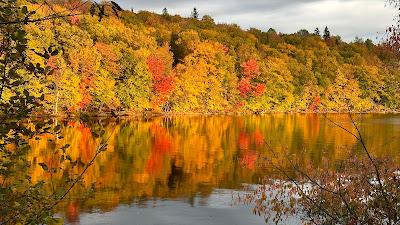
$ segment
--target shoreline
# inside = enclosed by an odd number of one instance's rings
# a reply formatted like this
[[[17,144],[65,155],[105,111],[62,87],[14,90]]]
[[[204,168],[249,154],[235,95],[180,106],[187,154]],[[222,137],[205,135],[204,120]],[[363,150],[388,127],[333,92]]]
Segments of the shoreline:
[[[327,114],[348,114],[348,111],[317,111],[313,112],[307,111],[266,111],[264,112],[171,112],[167,113],[159,112],[152,112],[130,113],[124,113],[126,112],[118,113],[104,112],[102,113],[84,112],[80,114],[61,114],[55,115],[47,114],[37,115],[33,115],[29,118],[60,118],[64,119],[73,118],[123,118],[145,118],[162,117],[185,116],[260,116],[264,115],[293,114],[305,114],[303,115],[312,114],[318,115]],[[391,114],[395,115],[400,114],[400,111],[352,111],[351,114]]]

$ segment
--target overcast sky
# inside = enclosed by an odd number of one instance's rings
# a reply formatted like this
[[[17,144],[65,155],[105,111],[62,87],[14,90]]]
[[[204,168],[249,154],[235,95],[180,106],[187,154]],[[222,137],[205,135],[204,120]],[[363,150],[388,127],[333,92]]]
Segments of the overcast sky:
[[[134,11],[145,10],[160,13],[164,7],[168,9],[169,13],[175,15],[189,16],[194,6],[198,9],[200,16],[207,14],[212,16],[216,22],[223,23],[235,23],[246,29],[252,27],[267,31],[271,27],[280,32],[287,33],[293,33],[303,28],[312,31],[318,26],[321,31],[327,25],[330,29],[332,35],[340,35],[345,41],[352,41],[356,37],[369,38],[375,41],[379,34],[382,34],[386,26],[392,23],[395,14],[395,10],[387,5],[385,8],[385,0],[228,0],[117,0],[115,1],[127,10],[133,8]]]

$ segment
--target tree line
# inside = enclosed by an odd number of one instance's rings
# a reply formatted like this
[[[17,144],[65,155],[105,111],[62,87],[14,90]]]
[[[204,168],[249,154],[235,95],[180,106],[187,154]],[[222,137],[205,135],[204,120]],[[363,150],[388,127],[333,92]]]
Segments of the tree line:
[[[349,44],[337,36],[332,36],[327,26],[321,36],[318,28],[312,33],[304,29],[294,34],[281,34],[272,29],[265,31],[253,28],[245,30],[234,24],[216,24],[212,17],[205,15],[200,20],[198,10],[194,9],[190,18],[184,18],[178,15],[170,15],[166,8],[159,14],[143,11],[137,12],[120,10],[113,4],[105,4],[98,8],[89,7],[85,2],[65,1],[54,4],[53,9],[60,11],[73,8],[77,15],[25,25],[28,38],[27,45],[32,51],[28,54],[30,62],[52,69],[50,75],[37,77],[21,70],[32,94],[45,92],[45,103],[39,113],[56,114],[87,112],[115,112],[138,113],[146,111],[167,112],[260,112],[283,111],[313,111],[317,110],[344,111],[350,106],[356,111],[398,111],[400,107],[400,76],[398,55],[383,44],[375,44],[370,40],[357,39]],[[37,15],[47,15],[51,9],[43,8],[36,11]],[[49,49],[57,49],[56,54],[47,54]],[[38,4],[29,4],[28,7],[34,9]],[[6,99],[14,93],[6,93]]]

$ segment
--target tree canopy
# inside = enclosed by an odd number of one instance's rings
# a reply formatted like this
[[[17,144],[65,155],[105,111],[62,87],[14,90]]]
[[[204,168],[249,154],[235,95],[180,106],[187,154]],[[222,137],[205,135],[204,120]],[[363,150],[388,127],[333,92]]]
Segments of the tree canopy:
[[[265,31],[253,28],[246,31],[234,24],[216,24],[209,15],[199,20],[197,10],[195,19],[169,15],[165,9],[161,15],[149,12],[114,11],[116,6],[111,3],[88,9],[84,7],[75,8],[78,15],[25,25],[27,36],[27,46],[32,50],[28,54],[30,63],[52,68],[53,72],[47,76],[32,77],[20,71],[33,93],[45,89],[45,102],[40,113],[56,114],[64,113],[121,111],[131,113],[147,111],[190,112],[267,112],[271,111],[348,110],[344,107],[349,105],[356,111],[383,111],[400,109],[400,82],[399,57],[382,45],[376,45],[370,40],[358,40],[348,43],[333,35],[326,26],[322,38],[318,29],[311,33],[303,29],[293,34],[281,34],[272,29]],[[37,55],[50,47],[59,50],[45,60]],[[64,11],[73,2],[62,2],[54,6],[54,10]],[[48,9],[38,7],[37,16],[49,14]],[[37,9],[38,5],[28,3],[28,8]],[[103,12],[93,14],[93,10]],[[3,96],[12,96],[11,92]]]

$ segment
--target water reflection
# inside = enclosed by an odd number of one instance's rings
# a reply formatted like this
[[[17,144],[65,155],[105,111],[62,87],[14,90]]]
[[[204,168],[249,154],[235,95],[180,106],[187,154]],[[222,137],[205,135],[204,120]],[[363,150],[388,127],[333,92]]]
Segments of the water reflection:
[[[64,138],[59,143],[47,142],[48,136],[44,136],[39,140],[31,142],[32,152],[29,156],[34,165],[27,172],[32,174],[32,180],[51,179],[54,186],[60,185],[65,174],[61,173],[49,177],[37,163],[42,162],[54,166],[59,165],[59,158],[55,157],[54,150],[66,144],[70,144],[68,152],[73,159],[87,164],[94,155],[99,139],[93,136],[92,131],[102,129],[106,131],[103,136],[108,138],[108,149],[97,158],[95,163],[84,176],[82,184],[74,189],[65,203],[58,209],[68,222],[79,221],[82,213],[106,212],[115,211],[122,205],[134,205],[138,207],[154,207],[154,203],[160,200],[173,200],[193,206],[205,206],[211,204],[216,189],[239,189],[242,183],[257,183],[263,175],[273,176],[264,165],[264,157],[272,157],[265,144],[273,147],[277,153],[299,155],[303,163],[318,166],[325,159],[334,161],[346,158],[350,154],[357,154],[357,144],[355,140],[331,124],[322,116],[310,114],[306,115],[283,115],[247,116],[190,116],[144,119],[127,119],[119,120],[111,119],[93,120],[88,122],[70,121],[60,121],[63,125],[62,134]],[[396,138],[400,135],[399,116],[389,115],[364,115],[359,118],[362,130],[374,155],[398,157],[399,143]],[[330,115],[330,117],[348,127],[350,124],[345,115]],[[70,173],[77,174],[83,167],[73,167],[63,168]]]

